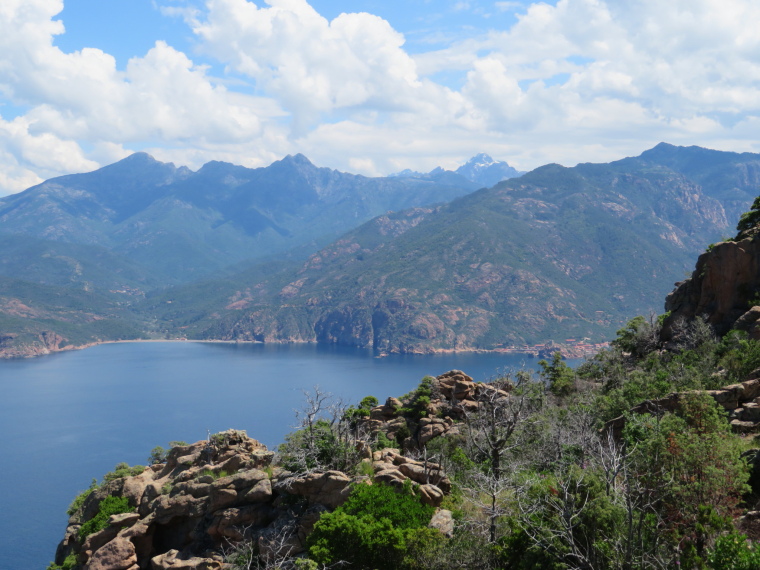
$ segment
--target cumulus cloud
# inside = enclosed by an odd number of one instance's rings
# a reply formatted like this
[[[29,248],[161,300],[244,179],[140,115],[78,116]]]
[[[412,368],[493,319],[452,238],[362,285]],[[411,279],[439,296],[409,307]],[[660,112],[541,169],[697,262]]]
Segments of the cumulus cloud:
[[[28,109],[22,118],[24,137],[11,134],[21,128],[13,122],[0,131],[6,151],[15,157],[21,175],[8,175],[3,187],[8,191],[28,182],[27,170],[42,174],[51,170],[46,162],[56,159],[59,173],[80,171],[84,165],[97,166],[96,162],[84,159],[80,142],[94,147],[93,155],[112,156],[121,154],[102,150],[130,143],[143,144],[147,141],[165,142],[171,145],[208,145],[246,142],[261,136],[262,122],[282,114],[275,102],[229,92],[210,78],[205,67],[196,65],[183,53],[160,41],[143,56],[130,59],[124,71],[117,69],[115,59],[101,50],[89,48],[66,54],[53,44],[53,37],[64,32],[63,23],[53,19],[64,6],[59,0],[9,0],[0,7],[0,92],[9,100]],[[39,154],[32,150],[44,144],[49,148]]]
[[[418,76],[415,62],[403,49],[404,37],[392,28],[387,21],[367,13],[343,13],[330,22],[321,16],[304,0],[269,0],[270,7],[262,8],[247,0],[208,0],[204,16],[189,19],[194,31],[202,41],[203,50],[232,69],[254,79],[258,87],[278,98],[292,115],[296,132],[301,133],[318,122],[325,114],[344,109],[372,108],[381,111],[413,111],[422,91],[435,91],[433,84],[423,85]]]
[[[80,172],[93,170],[98,167],[98,163],[86,158],[77,143],[67,140],[63,140],[48,132],[37,134],[30,133],[30,122],[25,117],[18,117],[11,121],[0,120],[0,187],[12,192],[17,192],[63,172]]]
[[[66,54],[54,45],[53,38],[66,30],[56,18],[63,6],[61,0],[4,0],[0,6],[0,96],[26,108],[23,116],[0,123],[0,186],[8,191],[49,174],[83,170],[141,148],[161,159],[196,167],[213,158],[258,167],[289,153],[302,152],[319,164],[374,175],[407,168],[454,167],[481,149],[524,169],[550,162],[604,161],[635,154],[660,141],[736,150],[759,150],[756,131],[760,109],[760,40],[755,23],[760,20],[760,5],[754,0],[561,0],[555,3],[502,1],[489,3],[494,11],[515,11],[517,21],[506,29],[477,29],[467,40],[451,42],[444,48],[410,54],[403,35],[390,22],[369,13],[344,13],[329,21],[304,0],[207,0],[163,6],[164,15],[184,18],[196,39],[198,51],[191,56],[160,40],[121,69],[111,55],[90,47]],[[206,62],[225,70],[213,77]]]

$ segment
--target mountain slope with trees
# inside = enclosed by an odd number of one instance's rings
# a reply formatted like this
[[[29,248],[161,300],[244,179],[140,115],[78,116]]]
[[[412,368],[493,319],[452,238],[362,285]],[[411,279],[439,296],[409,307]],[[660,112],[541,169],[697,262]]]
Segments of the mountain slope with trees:
[[[140,336],[341,343],[391,351],[487,349],[568,339],[605,339],[633,313],[648,313],[705,247],[726,234],[760,189],[760,156],[660,145],[638,156],[607,164],[581,164],[571,169],[552,164],[470,194],[476,184],[453,172],[430,178],[368,178],[315,167],[304,156],[291,156],[258,170],[212,161],[195,173],[139,154],[94,172],[54,179],[0,202],[1,275],[13,280],[0,300],[0,308],[20,303],[37,310],[4,315],[13,318],[7,332],[33,331],[6,341],[2,353],[24,336],[32,347],[44,331],[63,337],[61,346]],[[73,307],[81,292],[91,292],[112,308],[95,318],[128,320],[130,335],[77,334]],[[52,311],[58,316],[45,320],[37,316]]]
[[[299,268],[235,291],[211,316],[184,323],[193,335],[210,338],[253,340],[302,340],[372,347],[382,351],[426,351],[446,349],[486,349],[572,338],[604,339],[626,322],[628,314],[657,311],[656,303],[687,270],[696,255],[730,229],[722,203],[685,175],[647,159],[645,155],[608,164],[583,164],[571,169],[552,164],[433,209],[420,209],[383,216],[363,225],[314,255]],[[720,194],[714,184],[709,192]]]

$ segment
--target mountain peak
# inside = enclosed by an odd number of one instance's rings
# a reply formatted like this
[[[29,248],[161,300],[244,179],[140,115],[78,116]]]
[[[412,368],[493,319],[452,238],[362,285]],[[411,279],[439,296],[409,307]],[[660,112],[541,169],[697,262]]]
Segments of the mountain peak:
[[[277,162],[284,164],[291,164],[301,166],[316,167],[306,156],[301,153],[298,153],[294,155],[288,155],[284,157],[284,158]]]
[[[132,154],[113,164],[127,164],[134,165],[147,164],[160,163],[153,156],[143,151],[139,151]]]
[[[523,174],[512,167],[505,161],[496,161],[490,155],[481,152],[473,157],[454,172],[472,181],[482,185],[490,187],[505,179],[517,177]]]
[[[464,166],[472,165],[473,166],[488,166],[497,162],[492,157],[485,153],[479,153],[471,158]]]

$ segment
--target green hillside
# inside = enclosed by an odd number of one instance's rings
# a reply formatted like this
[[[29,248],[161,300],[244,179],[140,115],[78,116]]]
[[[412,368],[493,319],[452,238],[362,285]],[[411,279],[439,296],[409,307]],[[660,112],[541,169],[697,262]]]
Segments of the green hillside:
[[[605,339],[634,313],[661,312],[659,301],[690,268],[694,256],[731,228],[719,199],[708,196],[695,181],[667,167],[639,158],[603,165],[584,164],[571,169],[552,164],[490,189],[481,190],[436,209],[419,209],[380,217],[349,233],[311,257],[302,267],[255,284],[220,303],[215,311],[189,325],[189,333],[208,338],[259,340],[313,340],[370,347],[385,351],[425,351],[441,349],[492,348],[574,338]]]

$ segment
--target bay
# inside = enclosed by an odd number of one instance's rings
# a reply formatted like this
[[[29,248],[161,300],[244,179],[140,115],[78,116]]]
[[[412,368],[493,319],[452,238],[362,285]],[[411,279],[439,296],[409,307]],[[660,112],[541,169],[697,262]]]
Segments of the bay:
[[[278,345],[175,342],[105,344],[84,350],[33,359],[0,362],[0,508],[0,570],[44,569],[53,558],[67,522],[66,509],[75,495],[120,462],[145,465],[151,448],[176,440],[194,442],[228,428],[242,429],[272,449],[281,443],[295,421],[294,410],[303,404],[303,392],[317,386],[352,404],[370,394],[382,401],[391,396],[400,396],[414,389],[424,375],[437,375],[452,369],[462,369],[476,380],[487,380],[506,370],[536,366],[536,359],[500,354],[391,355],[379,358],[370,350],[318,345]]]

